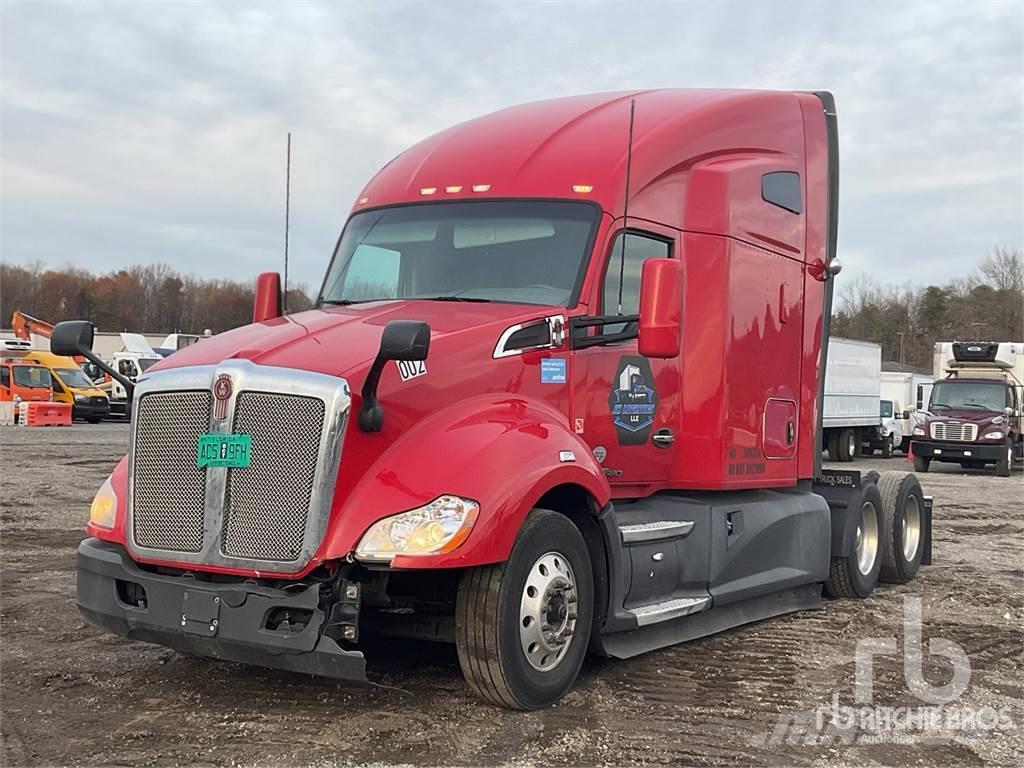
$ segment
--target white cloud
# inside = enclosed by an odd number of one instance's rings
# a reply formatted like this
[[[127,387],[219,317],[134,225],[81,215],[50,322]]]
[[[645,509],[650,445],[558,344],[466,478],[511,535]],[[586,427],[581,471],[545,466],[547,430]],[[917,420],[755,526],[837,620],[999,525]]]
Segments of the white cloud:
[[[962,274],[993,245],[1024,243],[1024,45],[1024,21],[1012,3],[932,3],[895,6],[860,2],[497,4],[469,3],[86,3],[8,2],[0,6],[0,223],[4,261],[77,262],[99,270],[152,259],[210,276],[245,276],[279,265],[283,245],[284,134],[293,130],[292,273],[315,287],[352,201],[366,180],[405,146],[453,123],[518,102],[588,91],[664,86],[828,88],[837,94],[842,144],[841,247],[848,274],[875,272],[895,280],[945,280]]]

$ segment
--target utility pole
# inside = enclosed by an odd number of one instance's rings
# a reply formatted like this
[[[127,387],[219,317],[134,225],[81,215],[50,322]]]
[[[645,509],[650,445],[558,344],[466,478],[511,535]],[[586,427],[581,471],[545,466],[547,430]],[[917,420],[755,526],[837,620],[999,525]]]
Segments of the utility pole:
[[[896,332],[899,337],[899,361],[901,366],[905,364],[904,347],[904,340],[905,332]]]

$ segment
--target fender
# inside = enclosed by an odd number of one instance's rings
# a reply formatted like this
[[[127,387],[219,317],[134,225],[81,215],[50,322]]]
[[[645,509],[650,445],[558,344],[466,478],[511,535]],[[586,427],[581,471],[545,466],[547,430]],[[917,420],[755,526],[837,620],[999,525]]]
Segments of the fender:
[[[445,494],[458,495],[480,503],[479,518],[465,543],[454,551],[434,556],[396,556],[391,567],[414,569],[467,567],[501,562],[507,559],[522,523],[537,501],[552,487],[570,482],[586,489],[601,509],[610,499],[610,487],[587,444],[569,430],[566,416],[543,402],[502,393],[471,397],[425,418],[395,442],[343,498],[335,498],[331,523],[317,558],[322,561],[349,556],[368,527],[384,517],[421,506]],[[559,454],[570,451],[575,459],[564,461]]]

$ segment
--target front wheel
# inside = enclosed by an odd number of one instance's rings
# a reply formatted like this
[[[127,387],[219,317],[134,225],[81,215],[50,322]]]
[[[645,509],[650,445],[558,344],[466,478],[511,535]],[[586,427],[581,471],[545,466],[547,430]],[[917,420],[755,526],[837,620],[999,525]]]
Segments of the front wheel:
[[[534,509],[526,519],[507,563],[469,569],[460,582],[456,608],[456,642],[460,665],[467,681],[477,695],[495,705],[524,710],[538,709],[554,703],[574,684],[588,647],[593,619],[593,579],[588,549],[577,527],[566,517],[550,510]]]
[[[895,435],[891,434],[886,437],[882,447],[881,453],[884,458],[891,458],[895,451]]]
[[[1013,465],[1013,442],[1008,440],[1003,450],[1003,458],[996,462],[995,469],[997,477],[1010,477]]]
[[[927,473],[931,462],[931,458],[919,456],[916,453],[913,458],[914,462],[914,471],[920,473]]]

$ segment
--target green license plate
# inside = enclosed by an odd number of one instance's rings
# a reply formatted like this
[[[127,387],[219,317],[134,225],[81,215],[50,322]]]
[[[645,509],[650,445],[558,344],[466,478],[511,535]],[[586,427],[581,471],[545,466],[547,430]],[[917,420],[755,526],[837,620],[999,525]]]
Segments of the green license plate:
[[[197,460],[197,466],[201,468],[206,467],[218,467],[242,468],[250,466],[251,444],[251,434],[203,434],[198,437]]]

